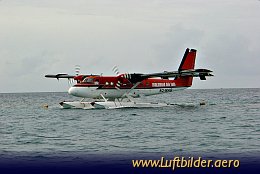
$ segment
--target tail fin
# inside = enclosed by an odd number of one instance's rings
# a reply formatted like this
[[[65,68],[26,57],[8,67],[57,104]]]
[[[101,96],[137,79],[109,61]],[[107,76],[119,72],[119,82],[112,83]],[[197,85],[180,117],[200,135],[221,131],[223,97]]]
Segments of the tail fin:
[[[190,69],[194,69],[195,63],[196,54],[196,50],[195,49],[191,49],[187,48],[184,55],[181,63],[179,67],[178,71]]]
[[[191,49],[187,48],[184,55],[180,65],[178,69],[179,72],[183,70],[185,70],[194,69],[195,65],[196,53],[197,51],[195,49]],[[193,77],[191,76],[183,76],[185,77],[180,76],[182,77],[177,77],[176,80],[179,84],[180,86],[184,86],[188,87],[192,86]]]

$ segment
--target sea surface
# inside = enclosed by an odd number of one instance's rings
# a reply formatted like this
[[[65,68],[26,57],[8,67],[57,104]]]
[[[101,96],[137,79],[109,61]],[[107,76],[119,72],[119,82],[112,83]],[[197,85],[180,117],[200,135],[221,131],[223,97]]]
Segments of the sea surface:
[[[37,156],[45,157],[46,156],[65,155],[69,156],[92,155],[99,155],[105,158],[109,158],[106,154],[122,155],[155,153],[166,154],[210,155],[211,154],[237,154],[245,157],[250,156],[259,157],[260,151],[260,89],[189,89],[182,91],[144,98],[142,101],[162,102],[173,103],[172,107],[136,109],[93,110],[73,109],[61,109],[58,103],[65,100],[78,100],[78,98],[74,98],[66,93],[4,93],[0,94],[0,158],[5,159],[28,155],[30,158]],[[48,104],[48,109],[42,106]],[[200,105],[201,102],[205,102],[205,105]]]

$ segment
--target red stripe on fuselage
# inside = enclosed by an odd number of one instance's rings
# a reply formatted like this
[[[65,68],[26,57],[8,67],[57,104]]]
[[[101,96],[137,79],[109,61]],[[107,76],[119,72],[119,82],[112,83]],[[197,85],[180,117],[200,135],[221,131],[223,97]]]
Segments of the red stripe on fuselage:
[[[110,76],[98,76],[94,77],[91,78],[93,78],[93,82],[89,83],[84,82],[78,83],[73,86],[78,87],[95,87],[101,89],[115,89],[115,87],[120,83],[119,88],[122,89],[129,89],[133,87],[133,85],[128,79],[120,77]],[[154,78],[146,79],[141,82],[135,89],[144,89],[163,88],[167,88],[186,87],[190,87],[191,85],[192,78],[187,77],[182,79],[182,77],[174,80]]]

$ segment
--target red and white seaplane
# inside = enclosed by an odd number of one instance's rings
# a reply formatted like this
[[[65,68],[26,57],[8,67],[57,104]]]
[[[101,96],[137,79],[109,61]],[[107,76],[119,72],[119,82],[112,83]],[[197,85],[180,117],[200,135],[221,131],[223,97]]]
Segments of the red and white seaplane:
[[[193,77],[198,77],[202,80],[206,80],[206,76],[213,76],[211,70],[205,69],[194,69],[196,54],[196,50],[187,48],[180,65],[177,71],[166,71],[158,73],[145,74],[135,73],[129,73],[119,74],[117,67],[113,68],[117,75],[115,76],[91,75],[75,75],[75,76],[66,74],[46,75],[44,76],[48,78],[55,78],[59,79],[62,78],[73,79],[77,82],[74,86],[69,88],[68,93],[71,95],[83,98],[79,101],[71,101],[73,102],[65,101],[59,104],[64,108],[98,109],[132,108],[155,107],[162,107],[170,105],[166,103],[144,103],[136,102],[134,98],[142,96],[147,96],[182,90],[192,86]],[[91,101],[83,101],[86,99],[91,99]]]

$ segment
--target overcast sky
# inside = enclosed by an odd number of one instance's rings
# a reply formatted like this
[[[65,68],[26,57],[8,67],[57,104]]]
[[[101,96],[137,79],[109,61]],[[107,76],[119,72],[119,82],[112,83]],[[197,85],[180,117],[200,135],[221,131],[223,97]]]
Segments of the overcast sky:
[[[48,91],[66,91],[68,87],[66,80],[57,82],[57,80],[44,78],[45,74],[67,73],[74,74],[74,68],[77,63],[81,66],[81,73],[93,73],[113,75],[112,66],[118,65],[120,72],[136,72],[147,73],[177,70],[186,47],[198,49],[196,64],[196,68],[207,68],[214,71],[215,77],[209,78],[206,82],[195,79],[192,88],[237,88],[260,87],[260,21],[260,0],[254,0],[141,0],[34,0],[0,0],[0,76],[1,80],[0,92],[25,92]]]

